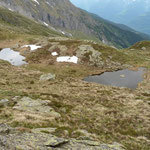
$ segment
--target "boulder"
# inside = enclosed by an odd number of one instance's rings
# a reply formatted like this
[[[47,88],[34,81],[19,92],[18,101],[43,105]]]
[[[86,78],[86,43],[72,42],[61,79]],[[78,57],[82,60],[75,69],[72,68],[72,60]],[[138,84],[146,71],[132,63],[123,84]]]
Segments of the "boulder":
[[[24,111],[36,113],[39,113],[48,114],[55,118],[58,118],[62,116],[59,113],[55,112],[53,108],[48,105],[50,105],[50,101],[43,100],[39,99],[34,100],[34,99],[28,97],[24,97],[20,99],[19,99],[17,103],[13,108],[14,109]]]
[[[48,81],[55,80],[56,77],[55,74],[48,73],[48,74],[41,75],[40,77],[40,81]]]
[[[0,105],[1,107],[6,106],[10,105],[9,104],[9,100],[7,99],[3,99],[1,100],[0,101]]]
[[[102,55],[101,52],[98,51],[93,48],[92,46],[88,45],[80,45],[78,48],[77,52],[76,50],[76,55],[79,59],[79,63],[83,63],[86,59],[90,66],[91,65],[102,66],[104,65],[104,61],[103,63],[101,56]]]
[[[146,50],[146,47],[143,47],[140,49],[145,50]]]

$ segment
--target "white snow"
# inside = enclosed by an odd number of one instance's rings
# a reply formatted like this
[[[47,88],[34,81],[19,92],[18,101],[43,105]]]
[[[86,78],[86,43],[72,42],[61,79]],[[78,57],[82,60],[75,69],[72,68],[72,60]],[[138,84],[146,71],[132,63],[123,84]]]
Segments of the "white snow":
[[[25,57],[21,55],[20,54],[20,53],[13,50],[9,48],[4,48],[6,49],[2,49],[0,52],[0,59],[10,62],[12,65],[16,66],[20,66],[26,64],[28,64],[24,61]]]
[[[35,2],[39,5],[39,2],[36,0],[32,0]]]
[[[67,62],[76,63],[76,65],[78,61],[78,57],[74,56],[70,57],[71,56],[59,56],[61,57],[57,57],[57,62]]]
[[[43,22],[45,26],[50,26],[45,22]]]
[[[65,32],[63,31],[60,32],[65,35]]]
[[[14,11],[10,8],[7,8],[11,11]]]
[[[31,45],[25,45],[20,48],[29,47],[30,47],[30,50],[33,51],[39,48],[41,48],[41,46]]]
[[[51,55],[53,56],[57,56],[59,54],[56,52],[52,52]]]

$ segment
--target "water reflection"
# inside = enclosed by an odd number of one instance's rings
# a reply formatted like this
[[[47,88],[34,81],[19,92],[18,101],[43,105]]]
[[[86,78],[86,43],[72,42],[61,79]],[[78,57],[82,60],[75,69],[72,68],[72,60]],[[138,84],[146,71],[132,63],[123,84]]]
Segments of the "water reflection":
[[[136,71],[134,71],[127,69],[121,70],[113,72],[106,72],[100,75],[89,76],[84,79],[84,81],[99,83],[101,84],[114,86],[119,87],[125,87],[133,89],[137,88],[138,84],[139,83],[145,78],[143,77],[145,72],[145,69],[144,68],[140,68]]]

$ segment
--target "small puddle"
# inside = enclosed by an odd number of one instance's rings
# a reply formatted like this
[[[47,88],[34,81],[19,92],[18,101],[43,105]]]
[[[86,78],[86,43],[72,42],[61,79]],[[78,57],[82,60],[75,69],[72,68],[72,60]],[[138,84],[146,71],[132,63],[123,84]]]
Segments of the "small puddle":
[[[9,48],[4,48],[6,49],[2,49],[0,52],[0,59],[5,60],[9,62],[13,65],[16,66],[20,66],[28,63],[24,61],[25,57],[21,55],[20,54],[20,53],[13,50]]]
[[[146,72],[145,68],[140,68],[136,71],[134,71],[127,69],[111,72],[106,72],[100,75],[97,75],[89,76],[85,78],[84,77],[84,81],[93,82],[101,84],[114,86],[119,87],[125,87],[133,89],[137,88],[139,82],[140,84],[141,80],[142,82],[144,78],[144,73]]]

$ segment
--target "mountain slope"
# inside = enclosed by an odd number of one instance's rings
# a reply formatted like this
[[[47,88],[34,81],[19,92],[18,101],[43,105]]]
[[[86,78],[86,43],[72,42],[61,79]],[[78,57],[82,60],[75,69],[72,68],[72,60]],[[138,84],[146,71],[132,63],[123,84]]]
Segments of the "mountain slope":
[[[44,1],[22,0],[1,0],[0,5],[7,8],[12,10],[18,12],[23,15],[33,19],[37,21],[47,25],[51,25],[55,28],[59,28],[62,30],[68,30],[66,31],[73,33],[74,37],[82,38],[88,36],[92,38],[93,39],[98,39],[102,41],[107,44],[113,45],[119,47],[127,47],[139,41],[147,39],[139,34],[132,32],[119,28],[115,25],[112,24],[97,16],[88,13],[83,10],[77,8],[73,5],[71,4],[69,0],[48,0]]]
[[[148,0],[107,0],[104,1],[100,0],[89,0],[88,4],[86,0],[81,1],[77,0],[71,0],[75,5],[82,8],[99,15],[109,20],[119,23],[124,24],[133,28],[135,28],[134,29],[147,34],[150,34],[149,19],[150,5],[150,1]]]
[[[45,36],[50,36],[61,35],[61,33],[55,31],[50,29],[49,28],[34,21],[18,14],[14,12],[8,10],[0,7],[0,40],[11,39],[11,38],[15,38],[19,36],[22,36],[26,34],[28,35]]]

